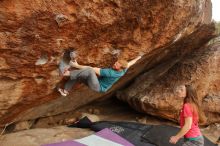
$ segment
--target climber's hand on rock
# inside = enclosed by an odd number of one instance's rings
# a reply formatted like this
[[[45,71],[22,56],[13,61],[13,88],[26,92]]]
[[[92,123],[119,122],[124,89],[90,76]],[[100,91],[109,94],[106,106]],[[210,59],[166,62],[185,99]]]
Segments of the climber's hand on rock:
[[[69,65],[73,67],[76,67],[76,69],[79,65],[76,60],[74,61],[70,61]]]
[[[138,60],[142,58],[141,54],[140,56],[136,57],[138,58]]]
[[[61,70],[59,73],[60,76],[64,76],[64,73],[69,70],[70,67],[66,67],[65,69],[64,67],[63,73]]]
[[[65,68],[63,73],[65,73],[67,70],[68,72],[70,67],[67,67]]]
[[[139,52],[139,56],[141,57],[144,56],[144,52]]]
[[[70,72],[71,71],[67,70],[63,73],[63,76],[70,76]]]

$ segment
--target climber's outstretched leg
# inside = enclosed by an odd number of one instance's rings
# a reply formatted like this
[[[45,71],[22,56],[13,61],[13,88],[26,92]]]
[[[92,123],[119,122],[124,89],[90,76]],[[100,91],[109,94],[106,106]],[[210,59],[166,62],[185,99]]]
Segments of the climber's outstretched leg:
[[[66,71],[64,74],[64,76],[68,76],[71,78],[65,83],[63,91],[62,89],[57,90],[61,93],[61,95],[65,96],[68,95],[69,92],[77,81],[78,79],[79,81],[79,79],[84,81],[92,90],[99,92],[100,90],[100,85],[96,74],[94,70],[93,69],[88,67],[89,68],[81,69],[82,70]]]

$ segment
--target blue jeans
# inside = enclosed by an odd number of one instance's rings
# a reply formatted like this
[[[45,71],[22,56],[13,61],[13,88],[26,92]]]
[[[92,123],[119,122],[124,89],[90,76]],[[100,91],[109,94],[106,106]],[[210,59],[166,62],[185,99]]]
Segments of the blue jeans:
[[[70,71],[70,79],[65,83],[64,88],[65,90],[70,91],[74,85],[78,80],[82,81],[93,90],[97,92],[100,92],[100,86],[98,78],[95,72],[92,68],[88,67],[88,68],[78,70]]]

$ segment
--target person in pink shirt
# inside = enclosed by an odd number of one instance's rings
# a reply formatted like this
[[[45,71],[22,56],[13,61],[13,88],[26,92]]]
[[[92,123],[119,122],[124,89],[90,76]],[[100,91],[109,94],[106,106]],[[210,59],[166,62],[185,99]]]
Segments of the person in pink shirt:
[[[176,135],[171,137],[169,142],[173,144],[176,144],[180,138],[184,137],[184,142],[182,146],[204,146],[204,140],[198,124],[200,122],[204,122],[205,118],[205,117],[201,109],[197,96],[196,90],[190,85],[181,85],[176,88],[176,93],[180,98],[184,98],[184,101],[182,109],[180,113],[180,125],[181,129]]]

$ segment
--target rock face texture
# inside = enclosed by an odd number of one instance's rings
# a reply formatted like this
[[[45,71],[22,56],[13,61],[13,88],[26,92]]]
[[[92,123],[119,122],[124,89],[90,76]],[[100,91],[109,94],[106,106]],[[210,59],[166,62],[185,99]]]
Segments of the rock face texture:
[[[156,0],[152,1],[146,0],[109,0],[107,1],[95,0],[23,0],[1,0],[0,3],[0,105],[0,122],[1,126],[8,123],[39,118],[39,117],[50,116],[69,111],[106,95],[95,93],[84,86],[80,84],[68,97],[62,97],[55,91],[55,87],[64,80],[58,74],[57,65],[65,49],[69,47],[75,47],[78,53],[78,63],[83,64],[101,67],[108,67],[112,65],[117,58],[132,59],[140,54],[145,54],[140,65],[131,68],[123,79],[106,94],[110,95],[134,78],[139,73],[152,67],[160,62],[169,58],[176,54],[182,56],[186,53],[207,42],[212,36],[212,31],[207,29],[206,37],[202,36],[198,38],[195,46],[182,52],[176,48],[176,50],[168,47],[183,38],[196,31],[204,24],[210,23],[211,19],[211,4],[210,0],[198,0],[194,1],[188,0]]]
[[[208,118],[207,124],[220,121],[220,80],[220,42],[204,47],[198,50],[196,50],[192,53],[187,55],[179,62],[173,66],[169,68],[169,67],[173,62],[168,61],[153,69],[137,78],[135,83],[133,84],[125,90],[118,93],[118,97],[123,100],[128,102],[135,109],[149,114],[158,116],[166,118],[171,120],[178,121],[179,119],[179,112],[182,106],[183,98],[179,98],[174,94],[174,90],[175,86],[186,84],[191,84],[196,88],[198,95],[199,99],[202,103],[202,106]]]

